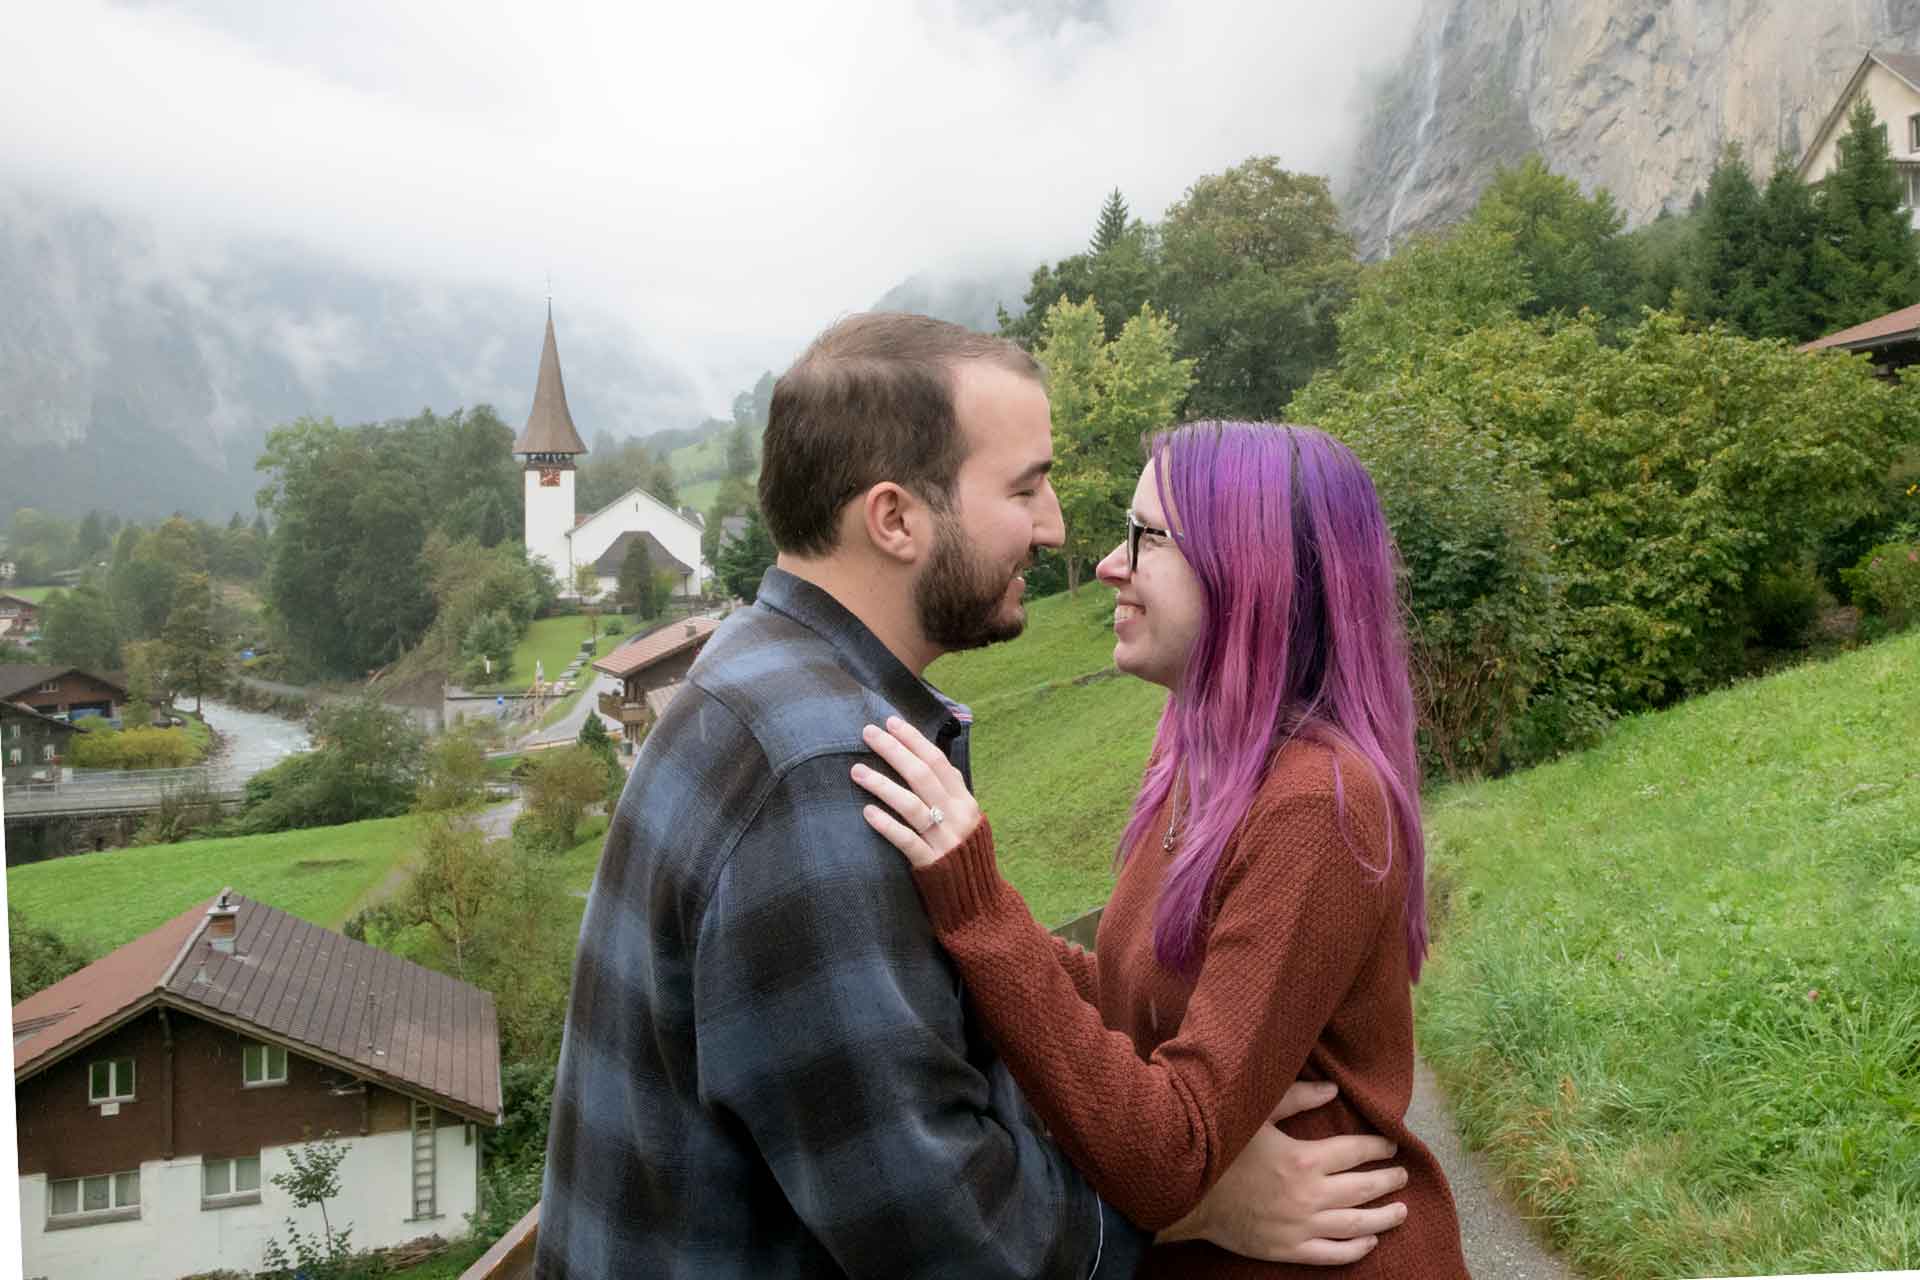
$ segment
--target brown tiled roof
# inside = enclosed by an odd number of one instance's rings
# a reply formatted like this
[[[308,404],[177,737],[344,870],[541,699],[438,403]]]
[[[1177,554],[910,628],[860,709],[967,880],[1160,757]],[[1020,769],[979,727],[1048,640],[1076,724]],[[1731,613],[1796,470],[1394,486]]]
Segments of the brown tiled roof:
[[[684,682],[677,681],[660,688],[648,691],[643,698],[650,714],[656,719],[663,715],[674,698],[682,688]]]
[[[152,1004],[164,1004],[253,1035],[483,1123],[496,1124],[502,1111],[498,1035],[493,999],[487,992],[228,891],[227,898],[238,910],[234,951],[217,952],[203,934],[212,898],[14,1007],[16,1081],[34,1073]]]
[[[528,422],[512,448],[515,453],[547,453],[584,454],[588,451],[575,428],[568,409],[558,357],[552,316],[549,308],[544,345],[539,367],[536,391]]]
[[[124,683],[72,666],[33,664],[0,664],[0,698],[12,698],[71,672],[93,679],[125,695]]]
[[[86,726],[55,718],[39,711],[27,704],[0,699],[0,712],[9,715],[18,715],[42,721],[53,728],[73,732],[87,732]]]
[[[639,639],[622,646],[592,664],[596,670],[623,679],[688,648],[702,645],[719,624],[711,618],[697,617],[681,622],[671,623]]]
[[[1826,336],[1801,346],[1802,351],[1838,348],[1857,350],[1889,345],[1893,342],[1911,340],[1920,335],[1920,303],[1887,314]]]

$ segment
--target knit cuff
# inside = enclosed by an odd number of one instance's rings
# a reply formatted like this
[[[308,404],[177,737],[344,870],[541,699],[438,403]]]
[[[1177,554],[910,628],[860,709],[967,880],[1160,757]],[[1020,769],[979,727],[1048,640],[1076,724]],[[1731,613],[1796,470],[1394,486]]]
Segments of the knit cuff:
[[[929,866],[914,870],[914,877],[936,932],[951,932],[984,912],[1000,890],[1002,882],[998,874],[990,825],[983,813],[975,829],[964,842]]]

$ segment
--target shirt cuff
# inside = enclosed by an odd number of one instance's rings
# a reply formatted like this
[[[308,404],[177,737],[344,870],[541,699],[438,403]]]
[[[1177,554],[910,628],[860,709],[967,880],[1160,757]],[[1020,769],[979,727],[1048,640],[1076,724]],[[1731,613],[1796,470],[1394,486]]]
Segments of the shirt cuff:
[[[961,926],[985,911],[1001,889],[989,822],[983,813],[977,826],[964,842],[927,867],[914,869],[914,877],[936,932],[948,932]]]

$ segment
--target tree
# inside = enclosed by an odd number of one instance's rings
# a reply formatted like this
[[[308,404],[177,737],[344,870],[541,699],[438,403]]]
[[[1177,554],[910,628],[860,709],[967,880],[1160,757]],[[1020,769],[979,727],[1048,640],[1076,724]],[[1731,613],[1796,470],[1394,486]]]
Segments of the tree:
[[[532,828],[555,851],[571,847],[576,841],[578,824],[589,808],[606,801],[608,782],[603,763],[594,753],[575,746],[539,752],[530,762],[523,785],[525,811],[521,822]]]
[[[594,640],[599,634],[597,625],[601,587],[598,572],[593,564],[588,563],[575,566],[572,584],[583,614],[587,620],[587,637]]]
[[[1515,168],[1500,167],[1475,208],[1473,219],[1510,235],[1522,261],[1533,297],[1523,313],[1530,316],[1575,315],[1583,308],[1591,309],[1606,322],[1616,323],[1630,320],[1626,246],[1619,236],[1625,219],[1604,188],[1587,198],[1575,180],[1553,174],[1539,156],[1531,156]]]
[[[644,605],[651,604],[653,569],[647,545],[643,539],[635,538],[629,544],[623,556],[617,577],[617,599],[621,605],[639,612]],[[640,612],[641,617],[652,617],[651,613]]]
[[[509,615],[500,610],[490,610],[473,616],[462,640],[460,653],[465,662],[463,677],[471,688],[504,684],[513,674],[513,655],[519,633]]]
[[[316,749],[287,759],[247,780],[242,825],[251,833],[345,823],[405,813],[413,805],[422,756],[422,735],[406,713],[388,708],[371,696],[324,705],[314,713],[312,724]]]
[[[332,1231],[325,1203],[340,1193],[339,1169],[348,1152],[331,1131],[317,1141],[286,1148],[289,1171],[271,1175],[269,1181],[288,1194],[297,1209],[320,1208],[324,1235],[319,1242],[303,1234],[290,1217],[287,1221],[291,1254],[276,1240],[270,1240],[264,1250],[264,1269],[271,1275],[323,1280],[341,1275],[350,1261],[349,1226],[337,1234]]]
[[[1089,254],[1098,255],[1109,252],[1118,246],[1127,234],[1129,223],[1129,210],[1120,190],[1116,187],[1110,193],[1102,207],[1088,250]]]
[[[145,728],[152,722],[152,701],[168,686],[165,642],[161,641],[140,641],[123,646],[127,676],[128,699],[122,718],[127,728]]]
[[[1094,231],[1088,251],[1034,270],[1018,317],[999,311],[999,332],[1030,350],[1042,339],[1048,310],[1063,296],[1076,303],[1094,299],[1101,313],[1104,337],[1113,338],[1142,305],[1160,299],[1163,282],[1158,231],[1136,219],[1114,232],[1106,224],[1111,196]]]
[[[1826,331],[1835,331],[1911,304],[1920,294],[1920,250],[1904,200],[1903,182],[1892,162],[1885,126],[1879,123],[1871,100],[1864,95],[1851,108],[1847,133],[1840,140],[1838,165],[1820,184],[1821,233],[1813,254],[1813,278],[1820,322]]]
[[[614,739],[609,733],[599,714],[590,712],[584,721],[577,739],[577,745],[600,760],[607,773],[607,803],[609,813],[617,802],[626,778],[625,772],[620,766]]]
[[[1061,502],[1066,528],[1065,556],[1069,593],[1077,593],[1082,568],[1110,550],[1124,533],[1124,513],[1144,461],[1141,436],[1174,422],[1193,380],[1193,361],[1175,357],[1176,334],[1170,322],[1145,305],[1111,344],[1102,339],[1100,316],[1092,300],[1077,304],[1062,298],[1049,314],[1047,329],[1036,354],[1047,367],[1057,455],[1051,481]]]
[[[7,911],[12,1002],[17,1004],[32,994],[61,980],[90,963],[90,957],[49,929],[30,923],[10,902]]]
[[[1273,156],[1256,156],[1220,174],[1203,176],[1169,209],[1160,230],[1163,283],[1156,300],[1177,327],[1181,354],[1195,360],[1189,411],[1200,417],[1267,419],[1278,417],[1294,391],[1334,360],[1338,342],[1334,318],[1347,302],[1357,270],[1351,242],[1325,178],[1285,171]]]
[[[760,581],[777,556],[777,551],[756,506],[746,512],[746,527],[731,541],[720,547],[715,567],[717,576],[728,595],[751,603],[755,598]]]
[[[1815,248],[1819,238],[1821,219],[1813,188],[1801,180],[1792,157],[1784,153],[1777,157],[1775,168],[1764,193],[1764,241],[1762,247],[1761,278],[1762,299],[1757,322],[1751,336],[1783,338],[1796,344],[1820,337],[1819,304],[1813,278]]]
[[[483,914],[487,911],[506,876],[505,842],[490,841],[479,826],[444,813],[435,813],[425,822],[418,858],[399,900],[398,914],[407,921],[427,926],[452,953],[456,977],[468,978],[469,951]]]
[[[453,729],[429,742],[423,753],[423,767],[415,798],[415,810],[424,813],[446,813],[462,811],[480,803],[485,797],[487,773],[485,752],[472,733]]]
[[[1707,322],[1723,321],[1742,336],[1755,336],[1762,326],[1766,299],[1763,277],[1767,231],[1766,209],[1738,143],[1728,145],[1712,172],[1700,214],[1692,268],[1687,281],[1689,313]]]
[[[738,422],[728,434],[726,450],[725,469],[727,476],[743,480],[749,478],[757,468],[750,423]],[[751,412],[751,398],[748,396],[748,407]]]
[[[195,714],[200,714],[202,698],[206,692],[218,692],[225,680],[227,659],[223,638],[217,633],[213,620],[213,598],[210,580],[204,572],[190,576],[183,582],[163,632],[164,659],[172,690],[195,696]]]
[[[48,657],[57,662],[99,672],[117,670],[120,665],[120,639],[112,605],[105,594],[89,579],[84,579],[76,588],[49,596],[44,608],[43,643]]]

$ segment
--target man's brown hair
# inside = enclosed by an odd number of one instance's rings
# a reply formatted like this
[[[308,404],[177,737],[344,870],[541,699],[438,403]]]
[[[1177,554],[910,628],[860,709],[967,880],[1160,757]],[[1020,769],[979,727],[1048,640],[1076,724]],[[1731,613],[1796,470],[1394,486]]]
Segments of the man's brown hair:
[[[1032,356],[1009,341],[925,316],[900,313],[863,313],[843,319],[820,334],[775,384],[764,439],[758,494],[762,516],[775,545],[784,552],[814,556],[832,551],[837,541],[839,516],[844,506],[877,483],[893,480],[943,513],[951,508],[954,482],[969,450],[954,408],[954,371],[962,361],[981,361],[1040,382],[1044,375]]]

